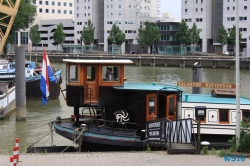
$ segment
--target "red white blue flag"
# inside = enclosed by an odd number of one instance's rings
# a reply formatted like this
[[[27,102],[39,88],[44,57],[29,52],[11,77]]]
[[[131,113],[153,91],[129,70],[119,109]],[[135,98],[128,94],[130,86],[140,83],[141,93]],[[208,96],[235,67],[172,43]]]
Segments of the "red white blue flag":
[[[42,105],[46,104],[48,102],[48,98],[50,94],[49,95],[50,91],[50,84],[49,84],[50,82],[49,77],[53,76],[52,68],[51,68],[49,60],[46,52],[44,48],[43,62],[42,67],[42,73],[40,83],[40,89],[42,93]]]

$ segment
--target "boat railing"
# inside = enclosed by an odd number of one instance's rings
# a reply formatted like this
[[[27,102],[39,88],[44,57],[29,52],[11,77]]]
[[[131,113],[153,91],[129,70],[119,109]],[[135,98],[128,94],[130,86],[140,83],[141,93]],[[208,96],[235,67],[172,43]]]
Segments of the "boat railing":
[[[168,146],[171,150],[172,143],[191,144],[192,144],[197,147],[197,142],[194,130],[193,123],[194,122],[198,122],[193,119],[189,118],[187,119],[177,119],[166,123],[166,143],[168,143]]]
[[[96,132],[100,133],[100,131],[104,129],[107,131],[109,131],[109,134],[114,135],[123,135],[132,136],[136,136],[138,131],[138,126],[136,123],[126,122],[121,123],[116,121],[105,120],[99,119],[94,119],[90,121],[92,122],[87,124],[88,130],[90,132]],[[93,129],[98,129],[96,130],[91,130]]]
[[[193,123],[194,120],[190,118],[188,119],[181,119],[171,120],[167,118],[162,118],[155,120],[146,122],[145,141],[147,144],[155,146],[160,146],[165,147],[167,144],[169,149],[171,149],[172,143],[190,144],[197,145],[197,143],[194,130]]]

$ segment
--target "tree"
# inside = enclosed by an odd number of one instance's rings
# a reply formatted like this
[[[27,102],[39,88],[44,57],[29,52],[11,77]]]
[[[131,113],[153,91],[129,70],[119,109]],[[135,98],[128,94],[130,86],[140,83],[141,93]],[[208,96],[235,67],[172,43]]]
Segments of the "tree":
[[[60,44],[64,43],[66,34],[63,32],[63,24],[61,23],[59,24],[58,24],[56,29],[54,33],[53,34],[54,44],[57,45],[57,51],[58,49],[58,44],[62,45]]]
[[[89,45],[93,43],[94,43],[94,34],[95,28],[93,24],[90,19],[89,19],[87,23],[87,27],[84,26],[83,29],[81,36],[81,40],[84,41],[85,45]]]
[[[36,13],[36,8],[35,6],[31,4],[29,0],[21,0],[20,3],[19,8],[17,14],[10,31],[4,47],[4,55],[8,54],[7,53],[7,44],[12,44],[15,42],[16,32],[20,30],[21,29],[25,29],[29,27],[29,23],[34,21]],[[8,24],[9,20],[10,19],[4,19],[0,21],[7,24]],[[0,13],[0,18],[2,18],[2,13]],[[7,30],[3,28],[2,30],[4,31]]]
[[[149,45],[149,46],[153,44],[153,53],[155,53],[154,49],[155,45],[160,39],[161,33],[160,35],[159,28],[156,24],[157,23],[152,24],[154,25],[150,24],[147,20],[145,24],[144,34],[144,38],[145,44]]]
[[[226,45],[228,42],[228,35],[227,31],[224,26],[225,25],[222,25],[219,30],[218,35],[218,41],[221,45],[222,43],[222,49],[223,51],[224,45]]]
[[[137,41],[141,47],[141,53],[142,51],[142,47],[145,43],[144,35],[145,37],[144,33],[144,29],[142,25],[140,25],[140,28],[138,30],[138,34]]]
[[[189,38],[190,36],[189,41],[192,46],[193,44],[193,48],[196,43],[197,45],[200,39],[200,35],[198,34],[200,34],[200,30],[196,28],[198,27],[197,26],[196,23],[193,23],[193,25],[191,29],[189,29]],[[192,53],[193,55],[193,52]]]
[[[38,24],[33,25],[30,29],[29,33],[29,37],[32,42],[32,44],[37,45],[41,40],[40,34],[39,30],[38,32],[39,28]]]
[[[230,43],[231,43],[234,45],[234,49],[235,51],[236,39],[236,27],[237,26],[233,25],[233,28],[230,30],[228,39]],[[240,43],[242,35],[242,34],[239,29],[239,43]]]
[[[114,23],[111,29],[109,34],[108,41],[109,43],[119,45],[119,46],[123,44],[126,40],[126,34],[121,31],[119,27],[120,26],[118,26]]]
[[[176,32],[175,37],[176,41],[183,46],[186,46],[189,42],[190,44],[189,38],[190,40],[189,33],[190,31],[188,30],[188,26],[185,21],[183,18],[179,26],[179,30]]]

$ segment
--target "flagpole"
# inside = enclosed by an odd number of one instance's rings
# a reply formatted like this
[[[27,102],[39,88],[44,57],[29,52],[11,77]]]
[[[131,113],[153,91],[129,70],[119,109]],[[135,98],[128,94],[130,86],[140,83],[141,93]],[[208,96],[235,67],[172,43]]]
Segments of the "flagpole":
[[[240,86],[240,76],[239,59],[239,25],[238,18],[239,20],[238,11],[238,0],[236,0],[236,42],[235,40],[236,46],[236,53],[235,51],[236,59],[236,144],[238,149],[240,142],[240,122],[241,118],[240,105],[240,90],[239,92]]]

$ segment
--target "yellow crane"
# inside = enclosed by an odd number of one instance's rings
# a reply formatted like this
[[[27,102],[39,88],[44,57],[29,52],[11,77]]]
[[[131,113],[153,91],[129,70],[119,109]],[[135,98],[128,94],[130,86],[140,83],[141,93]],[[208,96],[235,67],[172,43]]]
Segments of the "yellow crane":
[[[10,31],[16,15],[19,7],[20,1],[21,0],[15,0],[15,2],[13,5],[12,0],[0,0],[0,11],[1,15],[3,15],[0,19],[0,53],[1,53],[6,41]],[[6,21],[7,20],[10,22],[6,23]],[[4,30],[1,29],[4,27]]]

